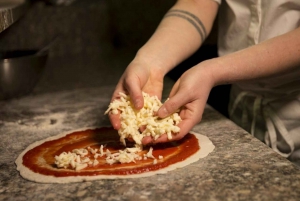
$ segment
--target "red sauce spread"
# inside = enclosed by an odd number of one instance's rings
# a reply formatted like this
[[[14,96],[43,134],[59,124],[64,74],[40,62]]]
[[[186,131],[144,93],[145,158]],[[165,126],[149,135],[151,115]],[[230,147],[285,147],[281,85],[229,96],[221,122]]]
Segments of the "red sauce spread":
[[[51,175],[56,177],[79,176],[106,175],[120,175],[137,174],[162,169],[176,163],[186,159],[200,149],[197,138],[193,134],[188,134],[182,139],[178,141],[154,145],[152,145],[153,149],[152,155],[157,159],[157,164],[153,164],[153,159],[149,158],[145,160],[140,160],[130,163],[118,163],[110,165],[106,163],[105,156],[96,158],[99,162],[99,164],[95,166],[91,165],[84,169],[77,171],[71,169],[58,168],[55,164],[55,156],[65,152],[71,151],[74,149],[85,148],[89,147],[98,149],[102,145],[106,145],[105,148],[112,152],[125,149],[125,147],[120,143],[117,131],[112,128],[105,127],[103,128],[92,129],[71,133],[58,139],[45,142],[28,151],[23,157],[23,164],[34,172],[46,175]],[[143,153],[147,153],[150,147],[145,147]],[[160,154],[164,159],[158,159]]]

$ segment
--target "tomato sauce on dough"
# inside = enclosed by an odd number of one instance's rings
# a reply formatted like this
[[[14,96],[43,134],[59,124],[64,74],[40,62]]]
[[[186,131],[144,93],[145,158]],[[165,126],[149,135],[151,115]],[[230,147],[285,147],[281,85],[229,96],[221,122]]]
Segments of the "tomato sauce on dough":
[[[74,149],[85,148],[90,147],[94,149],[98,148],[102,145],[112,153],[126,148],[120,143],[117,131],[110,127],[102,127],[104,128],[90,129],[83,131],[77,131],[66,135],[58,139],[47,141],[35,147],[24,154],[23,159],[23,165],[35,172],[40,174],[58,177],[79,176],[108,175],[128,175],[144,173],[146,172],[159,170],[185,160],[200,149],[198,140],[194,135],[189,133],[182,139],[178,141],[151,145],[153,149],[152,155],[157,159],[157,163],[155,165],[152,158],[144,159],[129,163],[116,163],[111,165],[106,163],[105,156],[96,159],[100,162],[95,166],[91,165],[79,171],[71,169],[58,168],[55,163],[55,156],[60,154],[63,152],[68,152]],[[140,154],[148,153],[149,147],[144,147],[144,149]],[[159,156],[163,156],[163,158],[159,160]]]

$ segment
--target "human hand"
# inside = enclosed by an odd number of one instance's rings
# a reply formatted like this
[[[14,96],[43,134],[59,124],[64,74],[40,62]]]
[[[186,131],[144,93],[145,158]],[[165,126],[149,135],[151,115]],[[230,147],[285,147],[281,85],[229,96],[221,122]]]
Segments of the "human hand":
[[[136,109],[140,109],[143,107],[144,103],[142,92],[143,91],[147,93],[152,96],[156,96],[161,100],[161,96],[163,87],[163,78],[165,74],[162,70],[159,69],[157,65],[152,65],[145,61],[138,59],[134,59],[129,65],[121,77],[118,83],[112,96],[111,101],[112,102],[120,97],[118,92],[122,92],[130,96],[134,106]],[[120,114],[113,114],[109,114],[110,121],[112,125],[116,130],[120,129],[121,124],[120,123]]]
[[[163,135],[156,140],[154,140],[150,137],[145,137],[142,142],[143,144],[156,143],[161,143],[165,142],[178,140],[184,137],[192,128],[196,124],[201,121],[202,116],[206,103],[210,91],[214,85],[214,80],[212,75],[207,69],[209,62],[203,62],[185,72],[178,80],[173,87],[170,93],[169,100],[164,103],[159,110],[157,114],[159,117],[163,118],[173,113],[180,108],[180,116],[182,120],[178,125],[180,128],[180,132],[176,134],[173,134],[173,138],[170,140],[168,139],[166,134]]]

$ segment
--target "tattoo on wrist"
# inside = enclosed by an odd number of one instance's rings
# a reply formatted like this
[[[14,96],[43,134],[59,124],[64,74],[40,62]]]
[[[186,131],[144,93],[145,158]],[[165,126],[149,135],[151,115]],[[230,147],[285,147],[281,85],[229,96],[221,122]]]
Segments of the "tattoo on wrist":
[[[174,10],[170,10],[164,17],[169,17],[173,16],[182,18],[186,20],[190,23],[195,27],[197,31],[200,35],[202,42],[204,41],[207,35],[206,32],[205,28],[203,24],[199,18],[193,14],[187,11],[175,9]]]

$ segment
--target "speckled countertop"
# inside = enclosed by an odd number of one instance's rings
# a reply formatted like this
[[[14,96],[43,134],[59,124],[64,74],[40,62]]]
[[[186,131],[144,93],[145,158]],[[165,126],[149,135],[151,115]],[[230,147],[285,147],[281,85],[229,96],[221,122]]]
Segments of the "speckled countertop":
[[[66,131],[93,126],[101,126],[109,124],[107,117],[103,114],[109,102],[111,93],[124,65],[114,61],[108,69],[95,72],[91,71],[79,74],[83,77],[75,77],[72,84],[72,78],[63,77],[63,69],[60,73],[66,84],[60,84],[59,79],[54,79],[54,69],[59,67],[50,62],[44,76],[32,95],[9,101],[0,101],[0,200],[132,200],[136,201],[159,200],[275,200],[300,200],[300,170],[287,160],[278,155],[265,145],[208,106],[205,110],[203,119],[193,130],[209,137],[216,147],[214,151],[207,157],[186,167],[169,172],[168,174],[136,179],[112,180],[101,180],[89,182],[65,184],[42,184],[24,180],[19,174],[14,163],[18,155],[29,145],[34,142]],[[76,65],[81,65],[80,61],[72,60],[74,62],[65,62],[63,66],[72,67],[72,72],[81,70]],[[166,93],[171,83],[167,82]],[[91,64],[83,62],[86,66]],[[56,62],[62,64],[61,60]]]
[[[29,7],[29,3],[24,0],[3,0],[1,1],[0,2],[0,32],[4,31],[6,29],[19,19]]]

